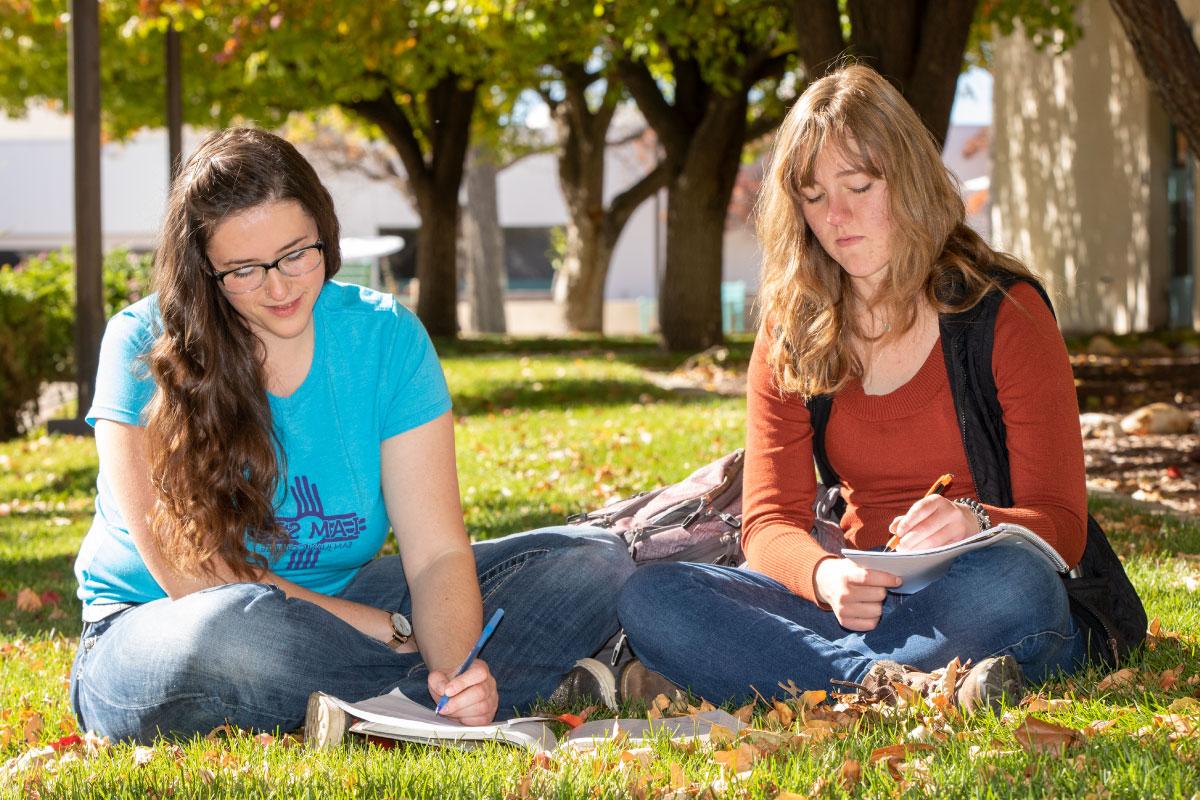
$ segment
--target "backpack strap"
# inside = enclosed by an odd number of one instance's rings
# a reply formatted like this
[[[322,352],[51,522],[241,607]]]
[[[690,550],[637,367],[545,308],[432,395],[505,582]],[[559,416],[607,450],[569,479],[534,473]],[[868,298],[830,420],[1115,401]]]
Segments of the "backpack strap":
[[[820,482],[828,487],[840,483],[840,479],[837,473],[829,462],[825,447],[824,433],[830,416],[833,399],[832,394],[821,394],[810,397],[806,402],[810,415],[811,424],[813,429],[813,453]]]
[[[962,312],[940,315],[939,320],[946,371],[949,378],[961,436],[969,467],[980,502],[999,507],[1011,507],[1013,503],[1005,424],[992,369],[992,354],[995,336],[995,325],[1000,306],[1006,295],[1004,291],[990,291],[974,306]],[[993,277],[1005,291],[1018,281],[1025,281],[1034,287],[1053,315],[1053,306],[1043,287],[1036,281],[1001,272]]]

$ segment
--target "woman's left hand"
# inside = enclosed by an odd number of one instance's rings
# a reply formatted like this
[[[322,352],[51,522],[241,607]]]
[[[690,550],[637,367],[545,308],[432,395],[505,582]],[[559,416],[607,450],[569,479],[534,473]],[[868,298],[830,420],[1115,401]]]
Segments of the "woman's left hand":
[[[953,543],[979,532],[978,522],[973,512],[965,506],[959,505],[940,495],[931,495],[918,500],[904,515],[894,518],[888,531],[901,537],[895,549],[901,552],[931,548]]]
[[[477,657],[466,671],[451,679],[439,671],[431,671],[428,677],[428,686],[431,697],[436,701],[445,693],[449,698],[441,715],[453,719],[465,725],[483,725],[491,722],[495,716],[498,708],[498,689],[494,678],[485,662]]]

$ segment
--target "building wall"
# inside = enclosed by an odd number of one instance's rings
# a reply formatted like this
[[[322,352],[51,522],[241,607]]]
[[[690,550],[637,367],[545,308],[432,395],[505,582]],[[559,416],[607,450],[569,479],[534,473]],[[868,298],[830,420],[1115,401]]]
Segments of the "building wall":
[[[1167,321],[1169,276],[1166,188],[1169,146],[1166,117],[1151,93],[1117,19],[1104,0],[1084,0],[1077,9],[1084,37],[1066,55],[1054,56],[1040,52],[1020,34],[996,41],[993,92],[994,107],[991,188],[993,243],[1025,260],[1049,285],[1063,330],[1081,332],[1105,330],[1121,333],[1162,327]],[[1196,19],[1200,0],[1181,0],[1185,15]]]

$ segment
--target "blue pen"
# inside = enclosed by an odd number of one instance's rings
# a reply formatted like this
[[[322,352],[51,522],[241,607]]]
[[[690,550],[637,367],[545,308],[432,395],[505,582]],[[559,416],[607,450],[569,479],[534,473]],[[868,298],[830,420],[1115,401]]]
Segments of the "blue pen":
[[[462,664],[452,678],[462,674],[474,661],[485,644],[492,634],[504,613],[503,608],[498,608],[484,627],[478,640]],[[449,698],[444,692],[436,703],[435,714],[440,715]]]

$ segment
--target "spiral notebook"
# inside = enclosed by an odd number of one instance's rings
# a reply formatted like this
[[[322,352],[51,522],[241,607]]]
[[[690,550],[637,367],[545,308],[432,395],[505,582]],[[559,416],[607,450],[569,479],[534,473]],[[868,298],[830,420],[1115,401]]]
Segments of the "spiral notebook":
[[[900,594],[910,594],[921,590],[944,575],[948,570],[952,561],[959,555],[1003,542],[1015,542],[1038,551],[1060,573],[1068,572],[1068,566],[1055,549],[1034,532],[1019,524],[1003,523],[954,543],[934,548],[905,552],[843,549],[840,554],[861,567],[888,572],[903,579],[902,585],[889,591]]]

